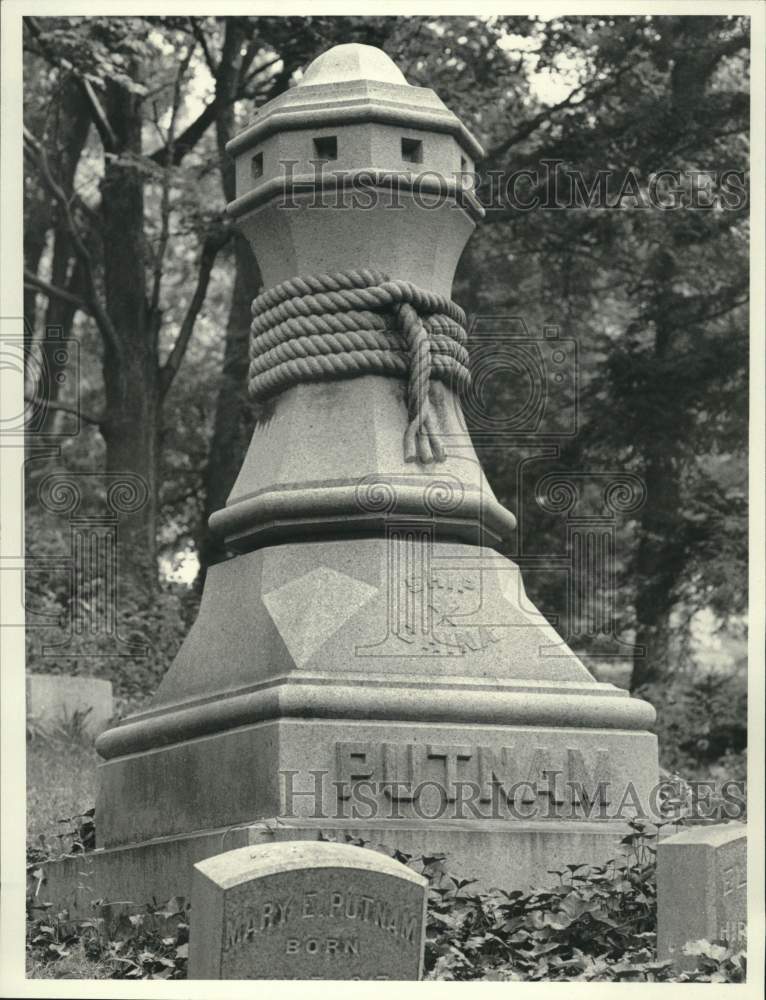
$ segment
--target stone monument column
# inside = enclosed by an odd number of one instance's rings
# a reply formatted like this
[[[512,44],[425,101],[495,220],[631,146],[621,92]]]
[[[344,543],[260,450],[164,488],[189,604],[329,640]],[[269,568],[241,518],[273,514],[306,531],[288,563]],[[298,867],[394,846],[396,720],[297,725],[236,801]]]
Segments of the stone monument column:
[[[496,551],[515,528],[515,517],[497,502],[483,474],[464,423],[459,399],[469,380],[464,314],[450,299],[454,270],[483,209],[459,181],[483,154],[478,142],[432,90],[412,86],[383,51],[357,44],[338,46],[314,60],[297,86],[258,110],[254,123],[228,145],[236,163],[237,195],[228,212],[254,244],[265,286],[254,303],[250,391],[262,404],[253,439],[227,504],[209,522],[237,555],[209,570],[198,619],[149,707],[104,734],[98,744],[103,763],[96,821],[99,846],[117,849],[164,843],[276,818],[274,836],[313,838],[321,830],[344,830],[415,853],[444,851],[455,869],[506,889],[548,879],[545,871],[567,862],[604,861],[625,829],[615,813],[648,803],[658,772],[653,708],[610,684],[598,683],[529,601],[516,565]]]

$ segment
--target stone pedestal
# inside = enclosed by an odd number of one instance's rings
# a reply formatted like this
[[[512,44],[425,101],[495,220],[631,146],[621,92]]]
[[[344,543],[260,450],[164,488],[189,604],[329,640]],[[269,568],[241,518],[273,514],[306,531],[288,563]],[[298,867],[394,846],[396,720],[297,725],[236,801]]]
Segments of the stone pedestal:
[[[369,821],[317,820],[309,818],[273,817],[265,821],[207,830],[197,834],[156,838],[122,847],[104,848],[46,864],[44,885],[32,884],[30,888],[41,902],[51,902],[54,914],[65,913],[72,922],[92,917],[94,900],[104,901],[98,913],[112,926],[122,913],[140,911],[152,898],[161,903],[175,896],[190,899],[194,863],[247,845],[328,839],[344,842],[346,835],[374,847],[396,848],[414,857],[444,855],[451,874],[474,880],[477,890],[503,889],[524,891],[549,884],[554,877],[549,872],[571,864],[601,864],[615,855],[619,839],[630,831],[621,821],[514,821],[485,819]]]
[[[154,707],[104,735],[97,826],[100,845],[111,848],[274,818],[313,837],[320,830],[354,830],[362,837],[415,853],[444,851],[455,870],[509,889],[547,878],[546,871],[560,863],[601,862],[611,855],[636,804],[649,812],[656,779],[656,739],[645,729],[654,716],[650,707],[611,685],[597,683],[527,600],[517,566],[491,549],[450,542],[427,544],[414,536],[283,544],[245,554],[211,569],[199,618],[164,683]]]

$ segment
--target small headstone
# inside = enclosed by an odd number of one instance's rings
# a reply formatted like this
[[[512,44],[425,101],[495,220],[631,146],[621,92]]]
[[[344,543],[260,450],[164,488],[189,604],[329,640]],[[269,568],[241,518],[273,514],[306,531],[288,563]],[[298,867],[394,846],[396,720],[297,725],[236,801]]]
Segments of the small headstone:
[[[733,824],[695,827],[660,841],[657,854],[658,954],[659,959],[673,958],[679,968],[692,968],[695,964],[695,957],[683,955],[684,944],[702,939],[727,944],[736,950],[746,949],[747,909],[747,838],[745,825]]]
[[[427,880],[409,868],[381,853],[350,845],[313,841],[293,841],[238,849],[198,862],[194,867],[190,930],[189,979],[418,980],[422,974]]]
[[[89,677],[37,674],[29,673],[26,678],[27,717],[35,720],[44,728],[53,729],[68,725],[73,726],[79,725],[84,733],[93,738],[105,730],[114,713],[112,686],[110,681]]]

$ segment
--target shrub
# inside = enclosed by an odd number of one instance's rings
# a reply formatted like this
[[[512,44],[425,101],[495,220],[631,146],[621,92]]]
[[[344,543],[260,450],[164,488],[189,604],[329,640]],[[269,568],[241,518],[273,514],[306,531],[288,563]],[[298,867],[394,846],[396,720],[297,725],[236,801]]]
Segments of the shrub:
[[[681,674],[669,681],[646,686],[636,693],[648,700],[657,710],[656,732],[659,739],[663,765],[671,771],[683,773],[686,778],[703,777],[725,767],[732,773],[725,775],[734,778],[745,778],[744,754],[747,746],[747,690],[745,673],[736,672],[731,674],[711,673],[699,675]]]
[[[724,817],[742,819],[746,817],[747,743],[747,686],[745,673],[735,671],[731,674],[711,673],[700,675],[682,673],[670,680],[647,686],[637,693],[652,703],[658,712],[655,728],[659,741],[661,763],[666,770],[664,777],[675,780],[683,811],[690,815],[696,811],[701,817]],[[694,793],[689,784],[694,782],[703,782]],[[691,807],[694,794],[698,796],[698,809]]]
[[[102,915],[104,900],[95,900],[92,905],[95,916],[73,922],[66,912],[56,912],[51,904],[41,900],[40,892],[44,879],[44,861],[63,854],[79,854],[95,849],[95,809],[90,809],[82,813],[59,821],[70,826],[58,835],[59,843],[57,851],[42,837],[35,846],[27,846],[27,973],[33,978],[112,978],[171,979],[186,978],[186,963],[188,955],[188,903],[180,896],[162,905],[148,904],[137,914],[122,913],[107,932],[107,923]]]
[[[104,581],[98,578],[88,581],[92,594],[84,583],[74,590],[66,560],[69,556],[65,536],[47,526],[44,520],[29,513],[28,517],[27,556],[33,568],[36,558],[47,558],[45,575],[32,570],[27,574],[25,599],[28,610],[26,637],[27,669],[32,672],[96,676],[112,681],[121,707],[131,707],[155,691],[187,632],[190,614],[199,597],[186,586],[165,582],[153,592],[147,592],[126,578],[120,578],[116,604],[116,633],[123,644],[120,650],[112,636],[98,633],[89,638],[87,651],[75,644],[67,646],[71,620],[79,613],[86,615],[103,600]],[[143,648],[139,655],[114,655],[128,653],[130,645]],[[50,569],[51,555],[60,556],[61,566]],[[55,645],[61,645],[61,653],[56,656]]]
[[[619,856],[602,866],[568,865],[555,873],[559,882],[546,890],[471,892],[472,881],[449,875],[443,856],[415,858],[400,851],[382,850],[424,874],[429,880],[428,920],[425,959],[426,978],[442,980],[701,982],[743,982],[745,964],[744,955],[704,941],[697,944],[698,968],[692,973],[678,973],[670,961],[656,961],[656,842],[661,823],[657,826],[633,819],[629,833],[621,840]],[[362,839],[345,837],[345,841],[369,847]]]
[[[425,875],[429,879],[425,979],[439,980],[667,982],[745,982],[746,955],[710,941],[693,942],[685,949],[697,959],[696,969],[679,973],[670,961],[657,961],[655,863],[658,828],[634,819],[616,857],[602,866],[569,864],[554,873],[559,881],[547,889],[477,892],[470,890],[474,882],[449,874],[444,856],[413,856],[377,845],[379,849]],[[185,979],[188,954],[189,903],[180,898],[145,906],[140,913],[120,916],[107,935],[105,920],[98,916],[72,924],[64,914],[53,914],[49,905],[36,903],[39,894],[33,888],[28,899],[28,964],[32,975],[70,974],[68,962],[91,964],[98,974],[112,978]],[[31,851],[28,856],[32,887],[42,879],[40,852]],[[358,846],[375,846],[345,834],[341,839]],[[83,847],[82,824],[76,827],[75,843]],[[94,902],[94,912],[98,913],[103,901]]]
[[[71,964],[86,968],[87,977],[119,979],[185,979],[188,954],[188,904],[182,898],[175,898],[162,905],[147,905],[140,914],[122,915],[107,936],[104,918],[96,916],[73,924],[62,914],[53,913],[50,904],[40,906],[28,905],[29,916],[27,946],[28,969],[40,979],[46,971],[51,979],[71,974]],[[96,901],[93,908],[98,909],[101,901]]]

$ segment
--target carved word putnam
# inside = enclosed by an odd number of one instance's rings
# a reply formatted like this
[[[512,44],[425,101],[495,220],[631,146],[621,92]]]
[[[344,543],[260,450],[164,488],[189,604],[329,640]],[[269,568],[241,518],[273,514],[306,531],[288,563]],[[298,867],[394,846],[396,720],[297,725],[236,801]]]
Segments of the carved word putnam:
[[[583,798],[607,804],[609,800],[610,756],[607,748],[597,748],[584,751],[576,747],[556,748],[522,744],[497,748],[469,745],[405,744],[340,741],[336,743],[336,786],[339,799],[351,798],[355,782],[376,783],[391,800],[412,801],[427,787],[437,786],[447,802],[490,802],[501,790],[529,803],[543,793],[556,802],[580,802]]]

